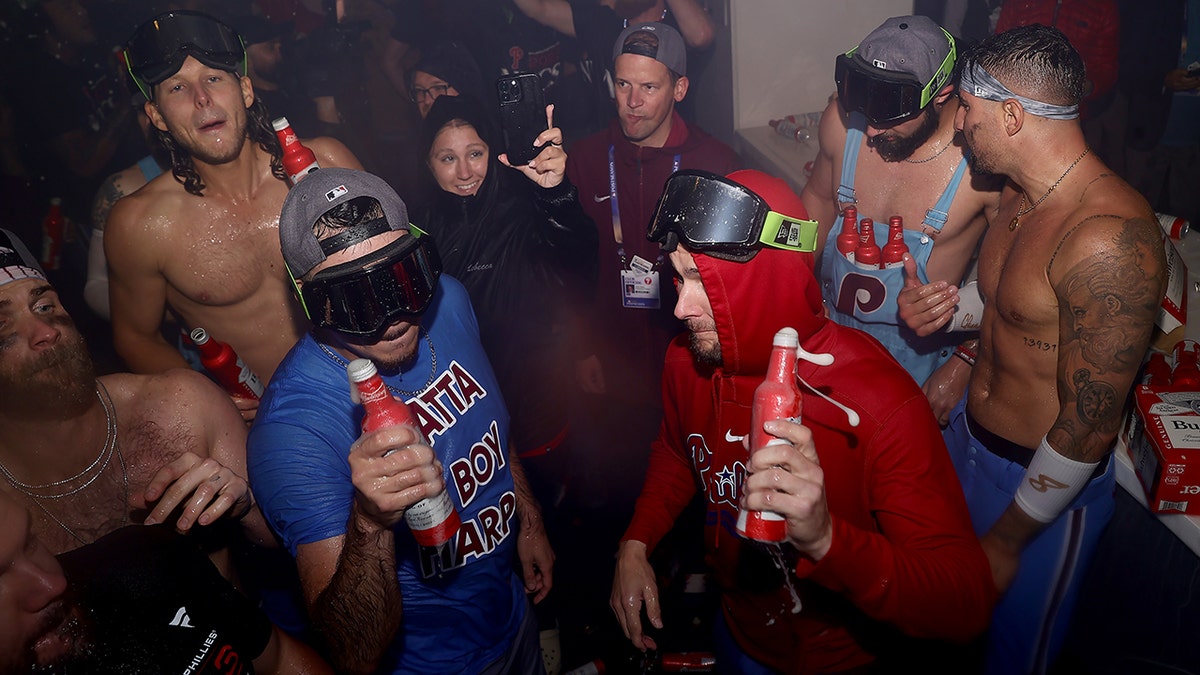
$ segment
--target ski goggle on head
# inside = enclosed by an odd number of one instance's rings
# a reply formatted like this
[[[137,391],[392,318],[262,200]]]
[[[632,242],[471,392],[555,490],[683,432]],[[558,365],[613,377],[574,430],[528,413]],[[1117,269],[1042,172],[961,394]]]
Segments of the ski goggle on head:
[[[742,262],[750,259],[764,246],[802,252],[813,252],[816,247],[818,223],[814,220],[802,220],[771,210],[766,201],[752,190],[724,177],[700,170],[683,170],[675,173],[667,180],[648,229],[648,239],[662,244],[664,249],[671,252],[681,242],[689,251],[701,252],[714,257]]]
[[[430,305],[442,270],[440,258],[428,237],[419,239],[411,234],[404,234],[399,239],[380,250],[366,261],[356,260],[331,267],[318,273],[310,280],[298,284],[301,302],[305,312],[315,325],[349,335],[367,337],[376,335],[401,317],[422,315]]]
[[[247,73],[246,53],[244,43],[240,35],[227,25],[204,13],[180,10],[160,15],[142,24],[128,41],[123,53],[130,75],[147,100],[153,100],[153,87],[178,72],[187,56],[191,56],[207,66],[243,75]]]
[[[871,66],[860,57],[856,58],[857,47],[837,56],[835,68],[835,79],[839,98],[844,109],[848,112],[861,112],[873,126],[887,126],[901,123],[915,117],[925,109],[949,79],[956,63],[956,48],[954,38],[943,30],[949,43],[949,52],[929,82],[923,84],[913,74],[888,71]]]

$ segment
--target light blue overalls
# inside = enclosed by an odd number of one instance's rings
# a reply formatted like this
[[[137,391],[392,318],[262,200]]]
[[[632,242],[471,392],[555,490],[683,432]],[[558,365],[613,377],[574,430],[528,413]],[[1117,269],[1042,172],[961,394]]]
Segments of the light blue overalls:
[[[896,296],[904,289],[904,268],[868,270],[857,267],[837,251],[836,240],[840,225],[835,224],[828,235],[822,255],[821,274],[823,295],[831,318],[839,324],[864,330],[879,340],[920,385],[933,371],[950,357],[958,340],[955,336],[940,332],[922,339],[900,321]],[[839,213],[845,206],[856,204],[854,184],[858,156],[867,120],[861,113],[852,113],[844,150],[842,175],[837,194]],[[968,158],[964,157],[935,205],[926,212],[923,224],[935,232],[940,232],[947,220],[950,207],[968,164]],[[904,241],[916,263],[918,276],[923,284],[928,282],[926,266],[934,245],[934,238],[922,232],[904,229]],[[874,220],[876,242],[881,248],[887,243],[889,214]],[[860,211],[859,219],[866,217]]]

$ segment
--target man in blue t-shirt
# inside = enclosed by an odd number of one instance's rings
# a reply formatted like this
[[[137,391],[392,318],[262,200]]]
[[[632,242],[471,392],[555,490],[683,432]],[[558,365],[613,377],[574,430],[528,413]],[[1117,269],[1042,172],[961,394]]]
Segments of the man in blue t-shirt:
[[[406,206],[382,179],[356,170],[323,169],[304,178],[288,193],[279,222],[283,255],[315,328],[288,353],[273,377],[249,440],[251,483],[265,515],[295,557],[310,619],[338,671],[414,673],[539,673],[543,670],[535,622],[524,593],[539,602],[551,588],[553,559],[539,511],[508,441],[509,417],[492,370],[479,341],[476,321],[463,285],[440,274],[440,263],[428,240],[411,236]],[[373,360],[391,392],[411,407],[421,428],[394,427],[361,434],[362,408],[351,400],[346,371],[349,361],[362,358]],[[448,489],[462,526],[447,544],[436,548],[419,545],[402,518],[408,506]],[[512,566],[514,550],[523,564],[524,585]]]

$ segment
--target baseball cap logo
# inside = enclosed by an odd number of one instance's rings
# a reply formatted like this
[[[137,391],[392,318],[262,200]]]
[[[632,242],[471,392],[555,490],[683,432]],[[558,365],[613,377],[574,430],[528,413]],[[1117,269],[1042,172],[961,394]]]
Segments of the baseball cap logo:
[[[331,202],[348,193],[348,191],[344,184],[336,187],[325,193],[325,197],[327,201]]]
[[[887,70],[887,62],[877,59],[872,59],[872,65],[877,68]]]

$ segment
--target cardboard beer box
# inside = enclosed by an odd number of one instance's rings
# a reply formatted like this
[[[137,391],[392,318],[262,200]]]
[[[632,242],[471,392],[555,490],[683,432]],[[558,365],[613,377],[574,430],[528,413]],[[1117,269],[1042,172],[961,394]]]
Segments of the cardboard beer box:
[[[1125,430],[1125,438],[1135,470],[1145,491],[1149,508],[1154,512],[1200,513],[1200,391],[1171,391],[1139,384],[1135,389],[1135,409]]]
[[[1187,266],[1181,254],[1171,239],[1164,237],[1164,252],[1167,263],[1167,283],[1165,291],[1155,323],[1156,328],[1153,338],[1153,346],[1161,351],[1170,352],[1178,341],[1183,340],[1187,318],[1188,300],[1187,283],[1189,278]]]

